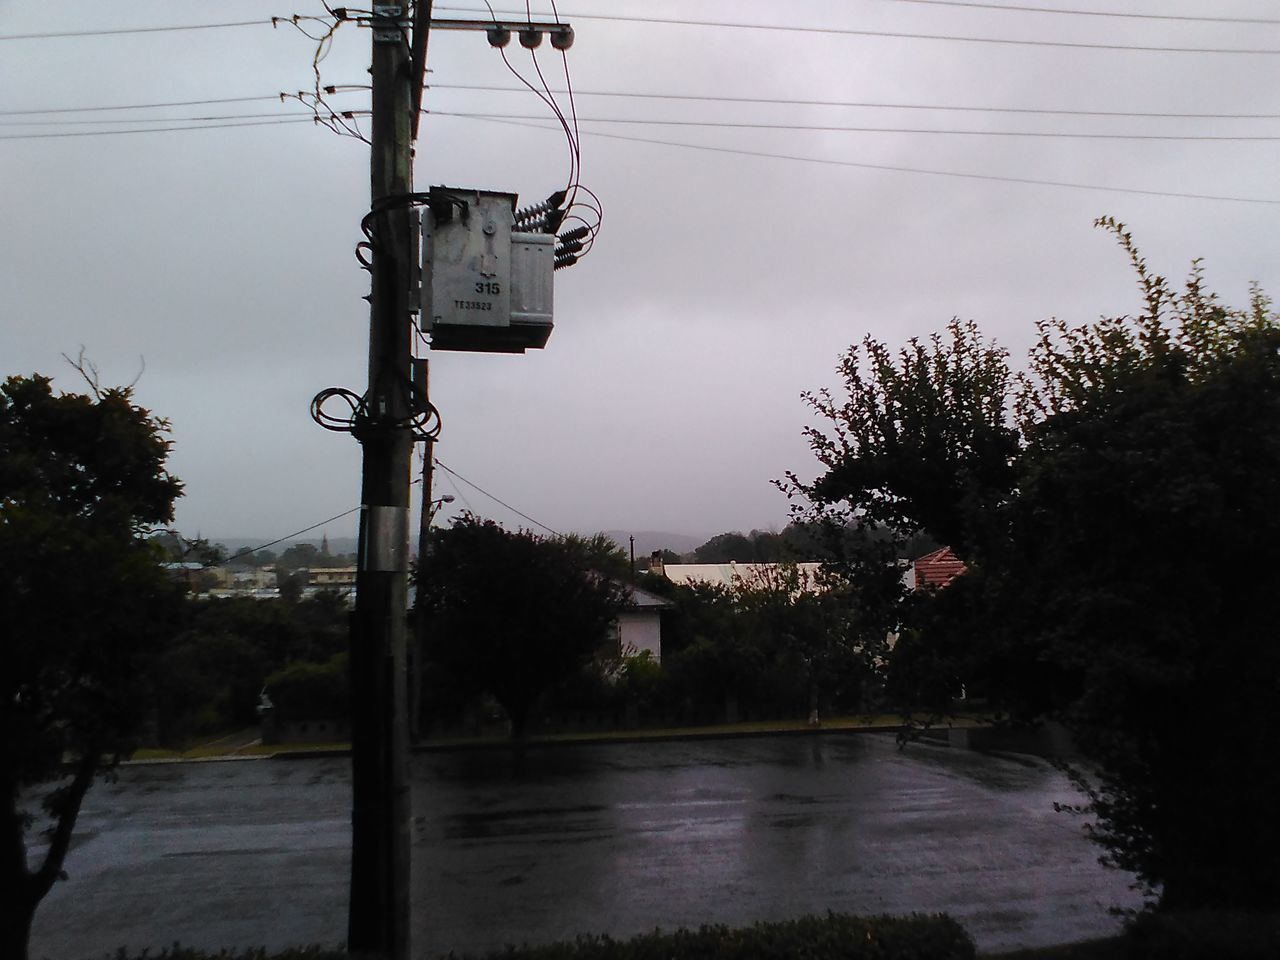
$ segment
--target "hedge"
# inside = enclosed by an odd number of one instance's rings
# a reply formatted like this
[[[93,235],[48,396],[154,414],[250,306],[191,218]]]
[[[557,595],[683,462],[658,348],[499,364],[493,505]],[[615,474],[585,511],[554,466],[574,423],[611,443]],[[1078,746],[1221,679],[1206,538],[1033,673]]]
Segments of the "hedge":
[[[862,917],[831,913],[824,916],[808,916],[789,921],[757,923],[749,927],[736,929],[721,925],[704,926],[696,930],[679,929],[666,934],[660,930],[619,941],[605,935],[582,936],[573,941],[506,949],[482,954],[448,954],[449,960],[975,960],[975,944],[961,925],[948,916]],[[274,953],[258,950],[205,953],[176,946],[157,954],[127,954],[122,950],[109,960],[348,960],[347,954],[311,946]]]
[[[1236,910],[1206,910],[1182,913],[1152,913],[1140,915],[1125,932],[1130,960],[1275,960],[1280,957],[1280,915]]]

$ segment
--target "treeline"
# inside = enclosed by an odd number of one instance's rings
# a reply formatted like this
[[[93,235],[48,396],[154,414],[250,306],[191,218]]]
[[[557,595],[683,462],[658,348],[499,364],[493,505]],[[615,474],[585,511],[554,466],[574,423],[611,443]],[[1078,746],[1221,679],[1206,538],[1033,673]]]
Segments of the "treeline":
[[[669,550],[658,551],[665,562],[716,563],[814,562],[833,553],[832,534],[829,527],[808,522],[792,522],[778,532],[754,529],[748,533],[728,532],[717,534],[689,553],[681,555]],[[874,530],[865,534],[897,545],[902,559],[912,559],[941,546],[926,534],[921,533],[900,538],[884,530]],[[855,534],[850,531],[842,536],[846,540]]]

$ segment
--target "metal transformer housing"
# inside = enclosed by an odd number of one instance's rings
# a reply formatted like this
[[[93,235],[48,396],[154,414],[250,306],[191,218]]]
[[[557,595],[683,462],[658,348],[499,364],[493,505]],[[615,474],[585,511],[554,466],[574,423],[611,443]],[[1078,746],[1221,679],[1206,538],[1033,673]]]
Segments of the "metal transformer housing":
[[[439,187],[431,189],[431,201],[423,217],[421,326],[430,336],[433,350],[520,353],[545,346],[553,327],[552,282],[555,236],[512,232],[517,196],[507,193]]]

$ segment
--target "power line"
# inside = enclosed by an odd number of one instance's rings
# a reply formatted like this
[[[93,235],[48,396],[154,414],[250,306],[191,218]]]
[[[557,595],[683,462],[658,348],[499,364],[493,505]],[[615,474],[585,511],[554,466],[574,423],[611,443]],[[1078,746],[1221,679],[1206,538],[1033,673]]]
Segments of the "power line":
[[[752,97],[723,95],[658,93],[614,90],[582,90],[575,87],[573,93],[578,96],[685,102],[736,103],[755,105],[805,106],[1023,115],[1099,117],[1150,119],[1280,120],[1280,113],[1211,113],[1099,110],[891,102]],[[30,116],[136,110],[271,101],[280,101],[281,94],[133,104],[122,104],[12,110],[0,110],[0,117]],[[428,89],[526,94],[527,88],[507,85],[459,84],[431,84]],[[552,94],[566,94],[566,89],[550,88]]]
[[[315,114],[312,110],[305,113],[295,112],[280,113],[276,112],[203,116],[127,118],[98,119],[94,118],[78,119],[37,120],[27,119],[0,119],[0,126],[72,126],[95,125],[120,125],[163,122],[168,123],[188,123],[226,121],[265,118],[298,118],[315,119]]]
[[[295,18],[272,18],[264,20],[241,21],[201,24],[108,29],[102,30],[68,31],[5,35],[0,35],[0,41],[93,37],[216,29],[269,25],[274,25],[280,21],[290,22]],[[299,17],[298,20],[318,20],[323,18],[311,17]]]
[[[773,105],[863,108],[1066,116],[1174,119],[1280,119],[1280,114],[1250,113],[1188,113],[1031,108],[855,101],[746,97],[719,95],[670,94],[624,91],[581,90],[575,87],[574,95],[653,100]],[[429,89],[522,93],[524,89],[511,86],[460,84],[431,84]],[[561,89],[552,93],[564,93]]]
[[[83,131],[29,134],[0,134],[0,140],[24,140],[138,134],[171,132],[191,130],[215,130],[232,128],[315,122],[314,116],[212,124],[204,124],[136,129]]]
[[[344,512],[280,538],[251,548],[247,548],[232,555],[223,560],[207,565],[211,567],[228,564],[239,558],[290,540],[337,520],[342,519],[361,510],[363,506],[358,506]]]
[[[1132,20],[1265,25],[1280,25],[1280,20],[1268,18],[1252,18],[1184,15],[1143,14],[1113,11],[1087,10],[988,3],[965,0],[895,0],[895,2],[903,2],[944,7],[970,8],[996,11],[1132,19]]]
[[[1268,142],[1280,140],[1280,135],[1183,135],[1092,133],[1088,132],[988,130],[876,127],[837,125],[789,124],[747,122],[632,118],[578,117],[581,122],[709,128],[890,134],[980,136],[1027,138],[1119,140],[1162,141],[1251,141]],[[495,120],[538,120],[537,116],[526,114],[503,114],[437,111],[426,111],[434,115]]]
[[[605,139],[672,147],[723,154],[782,160],[833,166],[993,182],[1000,182],[1169,198],[1280,205],[1280,200],[1272,199],[1114,187],[1063,181],[961,172],[844,160],[723,147],[599,132],[592,132],[591,136]],[[536,123],[476,118],[464,118],[546,131],[552,129]]]
[[[829,27],[814,27],[785,24],[771,24],[594,14],[561,13],[566,19],[607,21],[666,25],[758,30],[795,33],[992,44],[999,45],[1138,52],[1207,54],[1280,55],[1280,48],[1235,48],[1141,45],[986,37]],[[486,12],[467,8],[437,7],[433,9],[482,15]],[[503,16],[524,17],[524,12],[496,11]]]
[[[539,521],[520,511],[461,475],[436,458],[434,463],[453,477],[457,478],[470,486],[474,489],[518,516],[543,529],[555,536],[563,536],[560,533]]]
[[[121,105],[101,105],[85,107],[71,107],[15,110],[0,110],[0,116],[38,115],[129,110],[212,105],[277,100],[281,98],[280,94],[185,101],[176,101]]]

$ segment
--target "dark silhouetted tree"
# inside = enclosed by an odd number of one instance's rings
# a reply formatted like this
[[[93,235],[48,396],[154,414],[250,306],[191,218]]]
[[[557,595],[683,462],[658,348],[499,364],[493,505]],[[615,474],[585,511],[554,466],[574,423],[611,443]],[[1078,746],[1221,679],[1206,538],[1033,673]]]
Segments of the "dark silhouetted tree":
[[[506,712],[515,738],[523,737],[533,704],[547,688],[583,667],[600,647],[626,599],[625,585],[599,572],[602,565],[626,567],[626,560],[612,543],[595,538],[543,538],[526,531],[511,532],[493,522],[465,514],[446,528],[433,531],[430,547],[414,573],[423,579],[428,661],[445,668],[470,687],[490,691]]]
[[[54,394],[47,377],[9,377],[0,388],[0,879],[4,900],[0,915],[0,956],[25,959],[33,913],[62,871],[81,803],[95,776],[131,752],[153,701],[153,667],[182,604],[182,589],[161,570],[162,552],[145,539],[153,525],[169,522],[182,485],[166,471],[168,424],[134,403],[129,389],[94,389],[93,395]],[[28,834],[41,818],[47,822],[47,848],[34,864],[29,861]],[[44,815],[22,805],[39,797]]]
[[[1248,309],[1229,309],[1204,290],[1198,264],[1183,291],[1150,272],[1121,225],[1103,219],[1132,259],[1146,301],[1143,313],[1072,329],[1057,321],[1042,322],[1027,374],[1015,382],[1001,350],[982,341],[973,324],[952,324],[950,338],[912,345],[895,357],[873,341],[848,356],[841,368],[849,397],[814,396],[829,431],[809,434],[825,473],[815,483],[796,485],[824,513],[851,514],[903,530],[922,530],[957,549],[969,572],[936,595],[919,597],[892,664],[893,682],[906,697],[938,701],[961,682],[1019,719],[1059,717],[1072,731],[1093,775],[1083,781],[1108,861],[1136,872],[1165,907],[1280,907],[1280,824],[1272,808],[1280,783],[1272,745],[1280,663],[1273,608],[1280,581],[1280,321],[1256,290]]]

